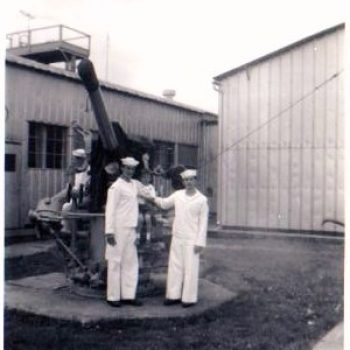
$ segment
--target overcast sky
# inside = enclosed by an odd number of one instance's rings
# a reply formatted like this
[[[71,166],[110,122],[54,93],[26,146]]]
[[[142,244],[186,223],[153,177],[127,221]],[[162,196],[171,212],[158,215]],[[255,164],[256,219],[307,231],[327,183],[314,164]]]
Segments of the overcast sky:
[[[5,13],[6,20],[5,29],[6,33],[28,28],[28,19],[20,11],[25,11],[35,17],[29,21],[30,28],[35,28],[48,25],[63,24],[85,32],[92,36],[91,57],[100,79],[159,96],[168,88],[176,90],[175,100],[217,113],[217,94],[212,87],[212,78],[224,72],[317,32],[345,21],[345,0],[244,0],[240,1],[216,0],[90,0],[13,0],[6,2]]]

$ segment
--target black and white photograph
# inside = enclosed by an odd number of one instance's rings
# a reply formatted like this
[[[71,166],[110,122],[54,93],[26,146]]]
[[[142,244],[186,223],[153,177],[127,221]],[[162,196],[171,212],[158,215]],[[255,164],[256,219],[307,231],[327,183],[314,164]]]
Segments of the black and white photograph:
[[[1,189],[2,261],[2,347],[6,350],[203,350],[346,350],[350,343],[345,330],[349,325],[348,300],[347,194],[348,190],[347,153],[349,74],[347,70],[349,56],[347,8],[343,0],[308,1],[246,0],[12,0],[3,5],[2,132],[2,159],[4,167]]]

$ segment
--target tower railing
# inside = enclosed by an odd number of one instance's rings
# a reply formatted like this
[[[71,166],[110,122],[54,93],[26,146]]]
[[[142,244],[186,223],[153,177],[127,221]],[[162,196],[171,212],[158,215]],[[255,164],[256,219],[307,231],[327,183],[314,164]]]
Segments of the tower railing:
[[[6,34],[7,42],[7,49],[24,48],[29,48],[35,45],[37,45],[51,42],[66,43],[72,44],[83,48],[90,52],[91,36],[83,32],[64,25],[56,25],[54,26],[50,26],[19,31],[14,32]]]

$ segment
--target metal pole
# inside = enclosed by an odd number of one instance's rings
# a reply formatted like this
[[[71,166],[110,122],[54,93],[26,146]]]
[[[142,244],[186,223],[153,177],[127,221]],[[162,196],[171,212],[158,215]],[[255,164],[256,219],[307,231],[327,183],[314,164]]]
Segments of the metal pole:
[[[106,44],[106,60],[105,77],[106,82],[108,80],[108,76],[109,60],[109,33],[107,33]]]

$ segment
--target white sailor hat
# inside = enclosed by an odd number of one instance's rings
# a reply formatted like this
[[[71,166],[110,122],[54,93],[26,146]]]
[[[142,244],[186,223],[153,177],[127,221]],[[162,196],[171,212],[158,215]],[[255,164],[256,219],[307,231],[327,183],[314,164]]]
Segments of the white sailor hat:
[[[72,151],[72,155],[79,158],[86,158],[86,153],[84,149],[76,149]]]
[[[121,161],[123,165],[131,167],[136,167],[139,163],[140,162],[136,160],[132,157],[125,157],[127,158],[122,158]]]
[[[180,174],[181,178],[184,179],[192,178],[197,176],[197,170],[193,169],[187,169],[181,173]]]

